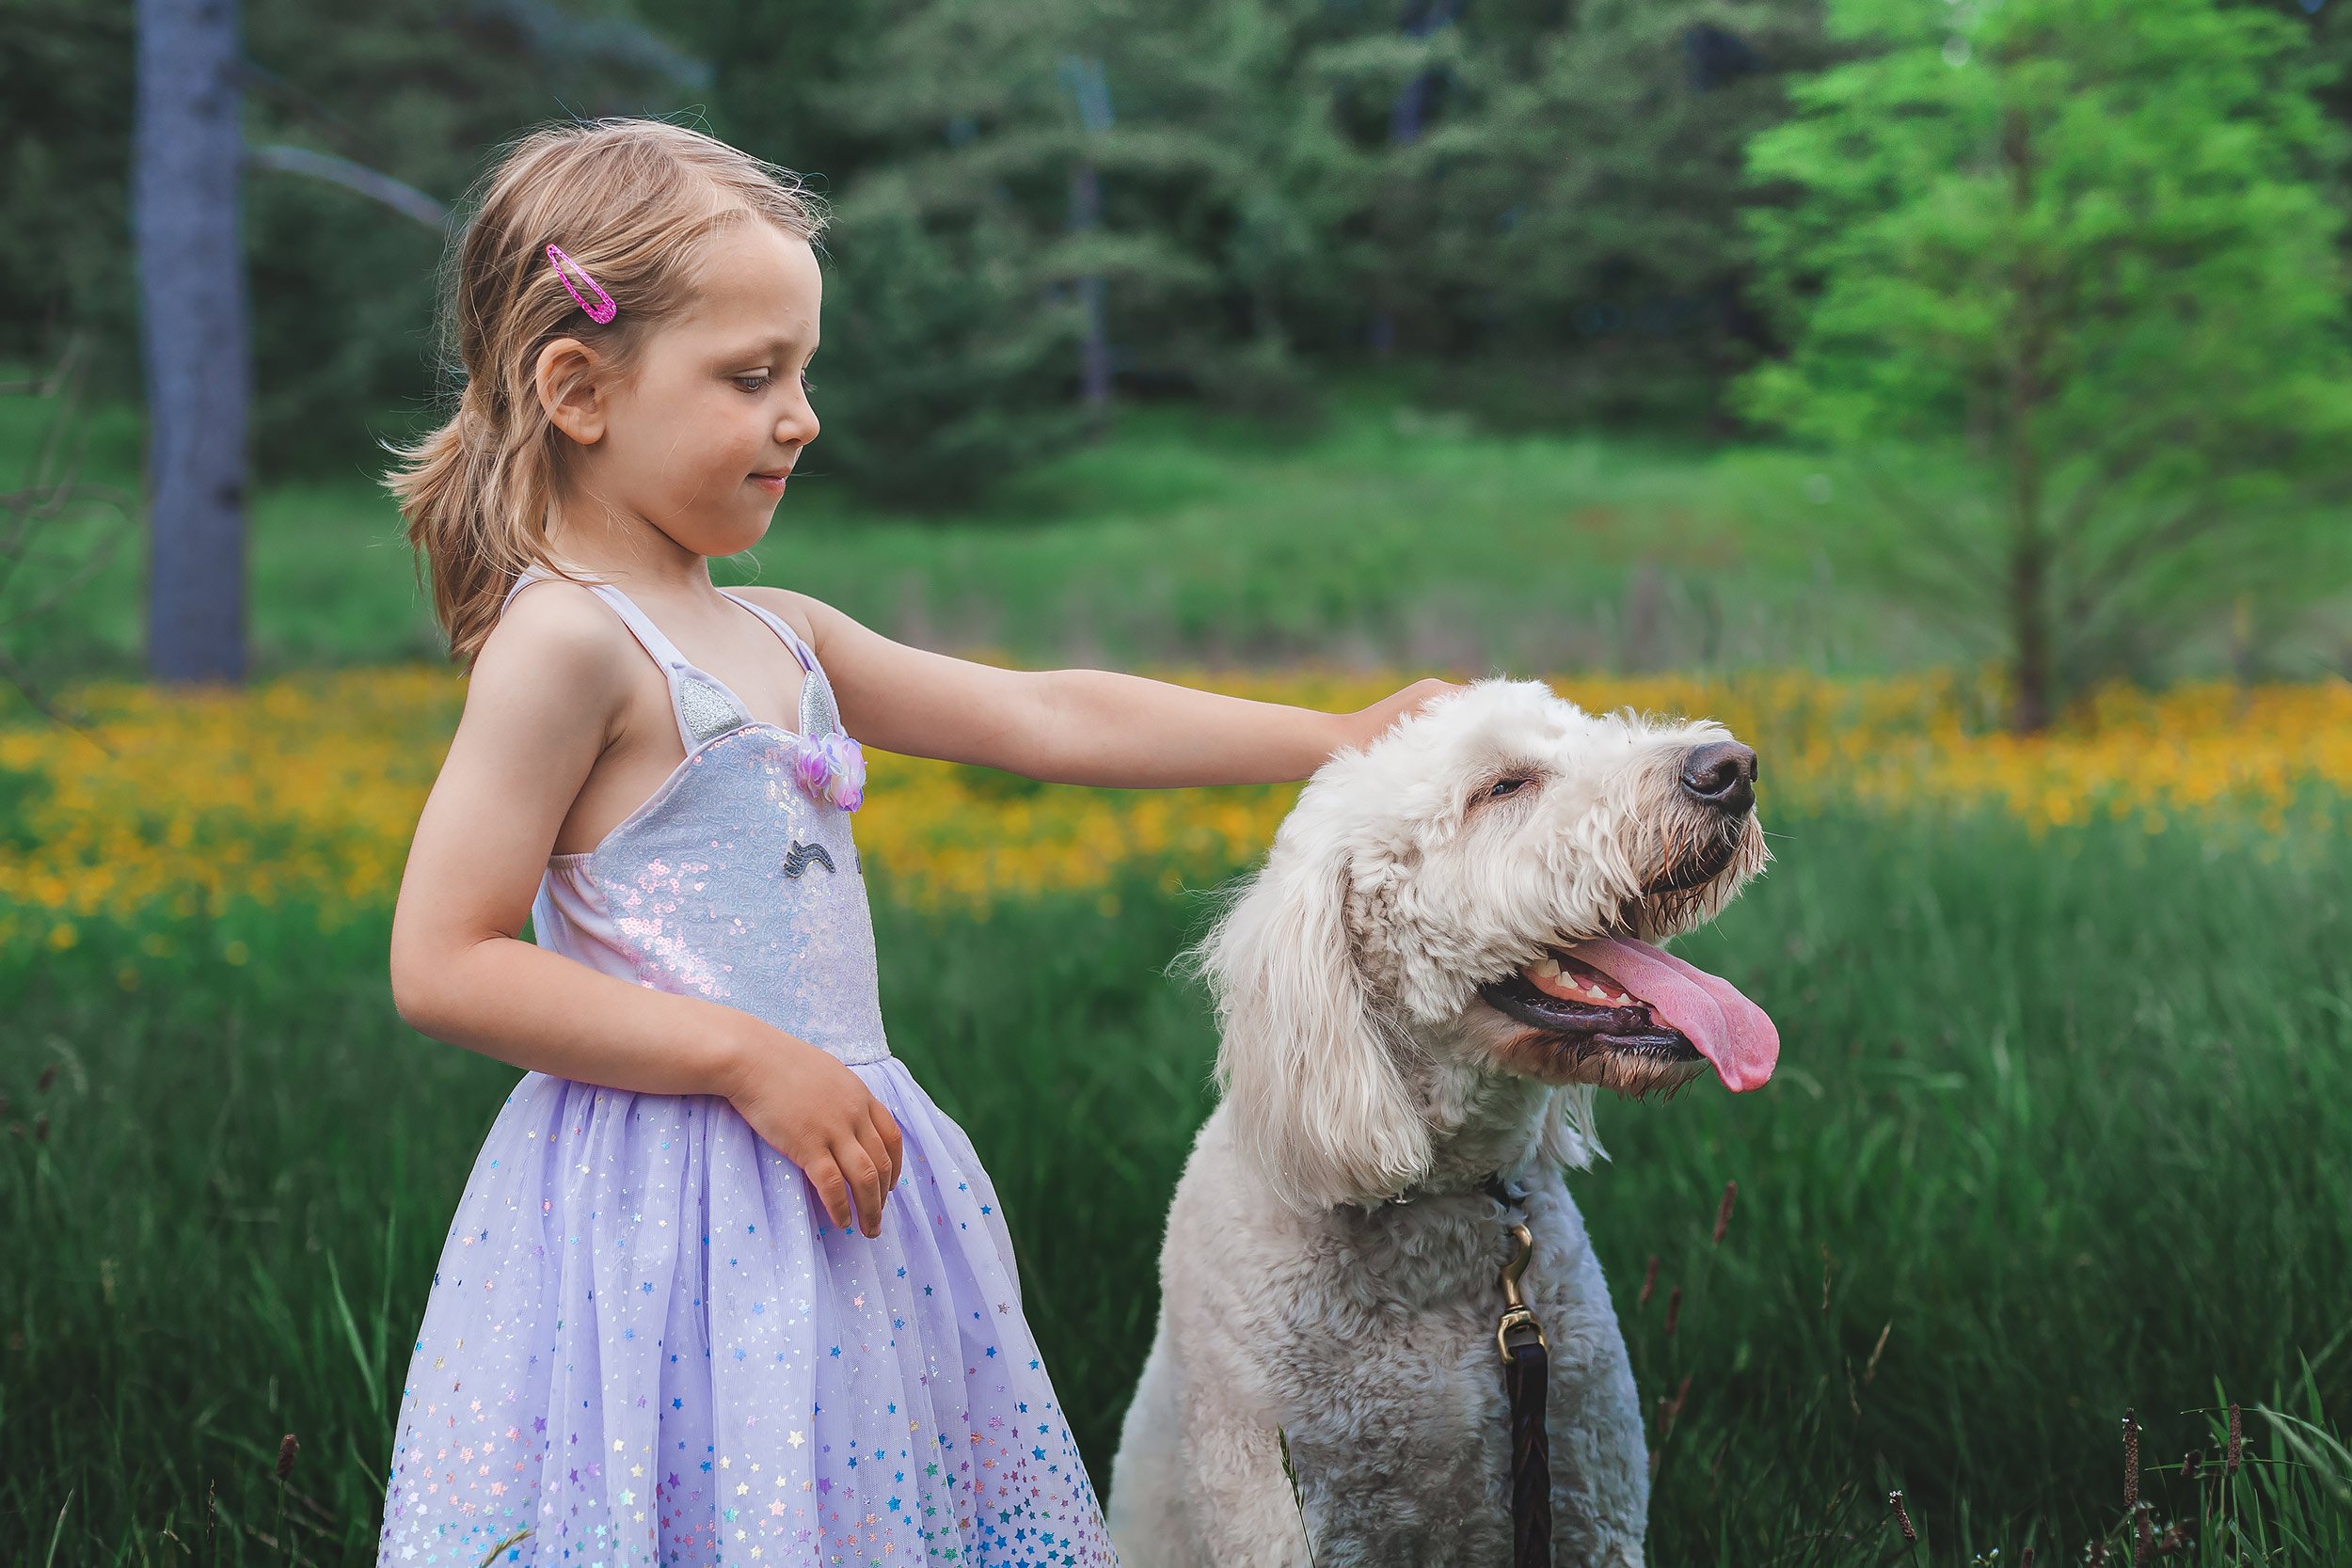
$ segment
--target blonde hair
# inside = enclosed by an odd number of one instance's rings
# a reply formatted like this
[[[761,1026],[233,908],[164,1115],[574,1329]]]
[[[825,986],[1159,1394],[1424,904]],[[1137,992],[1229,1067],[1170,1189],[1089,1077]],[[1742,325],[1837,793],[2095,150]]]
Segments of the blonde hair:
[[[513,144],[477,187],[476,208],[451,253],[441,323],[445,355],[463,382],[452,418],[414,446],[391,449],[403,462],[383,482],[398,499],[409,540],[429,570],[435,610],[455,660],[469,663],[495,624],[505,593],[523,568],[548,560],[546,512],[561,491],[565,444],[540,402],[533,379],[539,352],[557,338],[575,337],[624,372],[652,325],[679,312],[692,293],[697,247],[712,231],[749,216],[762,217],[813,245],[826,223],[823,205],[796,174],[685,127],[651,119],[618,119],[541,129]],[[598,325],[575,301],[546,252],[558,245],[618,306],[610,325]]]

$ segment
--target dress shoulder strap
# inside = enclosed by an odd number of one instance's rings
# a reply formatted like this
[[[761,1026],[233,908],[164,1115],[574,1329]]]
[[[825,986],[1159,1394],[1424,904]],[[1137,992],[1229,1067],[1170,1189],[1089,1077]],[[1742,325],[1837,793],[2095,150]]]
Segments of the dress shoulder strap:
[[[800,705],[800,733],[809,739],[842,729],[838,708],[827,677],[813,650],[783,618],[730,590],[720,591],[759,617],[790,649],[805,672]]]
[[[814,652],[788,624],[779,616],[731,590],[721,589],[722,594],[749,610],[770,626],[793,653],[804,671],[814,671],[818,667]]]
[[[684,749],[691,754],[705,743],[752,721],[740,703],[721,681],[689,662],[678,648],[623,591],[609,582],[583,577],[575,578],[609,606],[663,674]],[[532,581],[558,575],[534,563],[520,573],[507,595],[507,601]]]
[[[549,578],[555,575],[535,562],[525,566],[517,575],[502,597],[500,609],[501,616],[518,593],[524,588],[536,581]]]

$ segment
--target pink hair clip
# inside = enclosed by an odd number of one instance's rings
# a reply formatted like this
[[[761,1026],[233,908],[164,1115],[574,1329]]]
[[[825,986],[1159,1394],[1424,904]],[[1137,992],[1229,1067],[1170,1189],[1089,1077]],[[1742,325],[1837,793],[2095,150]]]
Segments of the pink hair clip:
[[[589,317],[599,325],[610,324],[617,313],[617,306],[606,291],[576,261],[551,242],[545,247],[548,261],[573,299]],[[595,294],[595,302],[590,300],[574,281],[574,275]]]

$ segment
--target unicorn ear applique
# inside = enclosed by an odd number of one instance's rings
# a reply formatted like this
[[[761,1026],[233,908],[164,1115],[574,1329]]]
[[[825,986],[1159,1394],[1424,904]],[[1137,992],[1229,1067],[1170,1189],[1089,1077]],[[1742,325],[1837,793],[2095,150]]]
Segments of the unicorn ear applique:
[[[793,766],[797,784],[814,800],[854,812],[862,803],[866,770],[862,746],[841,729],[834,698],[820,668],[810,668],[803,685],[801,734]]]

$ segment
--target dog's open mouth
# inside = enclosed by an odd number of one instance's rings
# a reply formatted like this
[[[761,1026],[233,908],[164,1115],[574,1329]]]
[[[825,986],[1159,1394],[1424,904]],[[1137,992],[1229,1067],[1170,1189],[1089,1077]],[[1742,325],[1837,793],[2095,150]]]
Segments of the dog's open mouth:
[[[1757,1087],[1769,1079],[1778,1057],[1778,1032],[1770,1018],[1733,985],[1645,942],[1606,937],[1549,951],[1511,977],[1481,987],[1480,996],[1495,1009],[1540,1032],[1539,1046],[1555,1060],[1536,1063],[1567,1077],[1610,1083],[1648,1083],[1679,1079],[1704,1062],[1735,1092]]]

